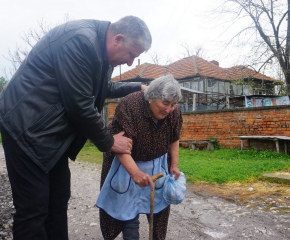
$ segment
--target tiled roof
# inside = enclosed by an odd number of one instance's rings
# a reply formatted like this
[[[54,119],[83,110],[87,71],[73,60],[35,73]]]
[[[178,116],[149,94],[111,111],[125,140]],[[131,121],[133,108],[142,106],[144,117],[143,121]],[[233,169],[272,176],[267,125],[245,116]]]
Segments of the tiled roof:
[[[158,77],[164,75],[164,67],[162,66],[148,63],[144,63],[131,70],[121,74],[121,80],[125,80],[135,78],[144,78],[153,79]],[[120,76],[115,76],[117,77],[112,78],[112,81],[118,81],[120,80]]]
[[[174,78],[178,79],[187,77],[196,76],[200,75],[201,76],[212,78],[216,78],[224,80],[233,80],[249,78],[263,79],[264,80],[274,81],[276,80],[267,76],[257,72],[247,67],[241,65],[228,68],[221,68],[216,60],[211,61],[207,61],[197,56],[192,56],[190,57],[184,58],[168,65],[164,66],[154,64],[146,63],[140,65],[133,69],[122,74],[121,75],[121,80],[124,80],[138,78],[153,79],[161,76],[168,73],[172,74]],[[120,76],[115,76],[117,77],[112,78],[112,81],[120,81]]]

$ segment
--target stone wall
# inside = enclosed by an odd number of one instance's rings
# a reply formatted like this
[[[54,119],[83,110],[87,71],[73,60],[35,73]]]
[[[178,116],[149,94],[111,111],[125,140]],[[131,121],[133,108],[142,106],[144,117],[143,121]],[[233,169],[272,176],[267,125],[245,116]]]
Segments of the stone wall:
[[[107,110],[108,117],[108,121],[109,123],[112,119],[115,113],[115,110],[119,102],[117,101],[112,101],[112,100],[108,103],[107,107],[108,105],[108,112]]]

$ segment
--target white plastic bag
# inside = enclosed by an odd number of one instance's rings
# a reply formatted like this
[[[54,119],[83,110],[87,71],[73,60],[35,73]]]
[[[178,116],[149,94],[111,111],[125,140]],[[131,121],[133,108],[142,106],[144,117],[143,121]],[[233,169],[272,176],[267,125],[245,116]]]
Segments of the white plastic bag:
[[[169,174],[166,180],[163,192],[163,197],[168,204],[172,204],[176,205],[180,203],[184,200],[186,193],[186,178],[184,174],[182,172],[177,180],[176,181],[174,175]]]

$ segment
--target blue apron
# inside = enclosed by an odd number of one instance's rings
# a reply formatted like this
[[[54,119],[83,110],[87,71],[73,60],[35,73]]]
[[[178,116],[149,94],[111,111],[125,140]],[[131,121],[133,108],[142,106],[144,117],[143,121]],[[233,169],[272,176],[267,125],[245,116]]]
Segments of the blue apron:
[[[104,210],[108,214],[114,218],[121,221],[128,221],[134,219],[139,214],[150,214],[150,200],[151,186],[140,188],[133,180],[117,158],[115,157],[109,172],[103,185],[96,203],[96,206]],[[155,181],[154,211],[155,215],[170,205],[163,199],[163,190],[166,176],[168,175],[167,154],[162,156],[151,161],[141,162],[136,162],[139,169],[150,176],[162,172],[165,176]]]

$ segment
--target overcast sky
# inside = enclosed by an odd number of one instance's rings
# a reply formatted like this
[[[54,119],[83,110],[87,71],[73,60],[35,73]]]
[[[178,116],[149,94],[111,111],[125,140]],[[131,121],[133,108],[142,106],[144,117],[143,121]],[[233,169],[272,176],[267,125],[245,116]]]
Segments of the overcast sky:
[[[236,54],[229,55],[220,55],[221,45],[218,43],[220,39],[219,36],[223,30],[216,26],[210,17],[210,11],[216,7],[218,0],[109,0],[81,0],[77,1],[73,0],[8,0],[10,1],[0,0],[1,4],[0,15],[0,30],[1,34],[0,43],[0,75],[1,77],[3,68],[8,68],[12,65],[4,58],[8,56],[8,48],[13,52],[16,48],[16,44],[21,46],[22,42],[21,37],[31,29],[37,29],[41,20],[52,26],[62,22],[67,13],[71,19],[90,19],[107,20],[113,22],[127,15],[134,15],[139,17],[146,22],[152,34],[153,42],[151,49],[139,57],[141,64],[145,62],[149,62],[153,63],[151,55],[157,52],[161,58],[160,64],[166,64],[166,60],[175,61],[181,57],[183,50],[179,43],[186,42],[190,48],[201,44],[205,51],[204,58],[209,61],[216,60],[219,62],[221,67],[228,67],[239,62]],[[123,65],[121,69],[123,72],[136,66],[138,62],[136,59],[131,68],[126,67]],[[120,70],[117,66],[114,71],[113,75],[117,75]]]

